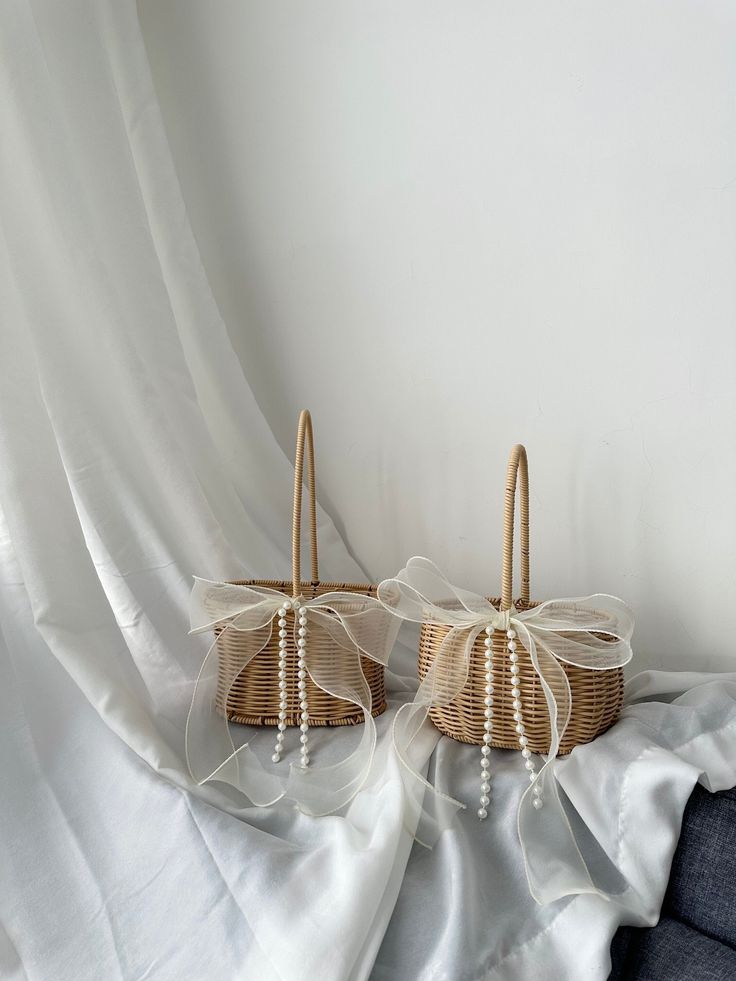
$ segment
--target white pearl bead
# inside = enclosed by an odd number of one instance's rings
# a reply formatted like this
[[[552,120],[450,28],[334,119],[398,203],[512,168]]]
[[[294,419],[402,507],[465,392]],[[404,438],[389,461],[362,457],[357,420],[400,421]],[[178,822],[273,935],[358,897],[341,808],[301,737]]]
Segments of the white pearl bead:
[[[301,715],[301,719],[303,722],[307,722],[309,718],[308,712],[304,711],[302,711]]]
[[[511,692],[513,698],[519,698],[521,693],[520,694],[520,689],[517,687],[512,687]]]
[[[297,675],[299,680],[303,680],[307,678],[307,674],[306,670],[302,668],[298,671]]]
[[[288,637],[288,631],[283,628],[279,630],[279,636],[282,640]]]
[[[521,699],[515,698],[512,701],[513,708],[516,710],[520,710],[522,707]]]
[[[285,690],[287,686],[287,682],[284,680],[280,680],[279,683],[279,687],[281,690]]]
[[[301,766],[305,768],[308,767],[310,761],[309,756],[306,755],[302,757],[301,762]]]
[[[486,695],[484,699],[484,704],[489,707],[493,705],[493,696],[491,695]]]
[[[286,600],[283,605],[284,610],[288,610],[292,608],[292,601],[290,600]]]
[[[516,663],[519,659],[519,655],[515,653],[510,653],[509,655],[509,659],[512,663]]]
[[[490,751],[489,747],[485,745],[484,744],[481,748],[481,752],[484,757],[489,755]]]
[[[519,674],[520,670],[518,664],[512,664],[511,668],[510,669],[511,674],[515,676]]]
[[[300,741],[304,746],[308,741],[308,734],[307,736],[304,732],[300,737]]]
[[[283,617],[282,617],[278,620],[278,624],[281,629],[286,628],[287,624],[287,620]]]
[[[285,617],[286,611],[286,606],[284,606],[278,609],[278,616],[282,619],[286,618]]]
[[[302,733],[304,733],[308,732],[309,727],[307,723],[308,722],[302,722],[300,726],[300,729]]]
[[[533,800],[533,804],[534,808],[538,810],[542,808],[543,804],[543,802],[541,798],[537,798]]]
[[[492,646],[493,641],[490,637],[486,637],[484,640],[484,645],[485,647],[490,649]]]
[[[528,748],[524,747],[521,751],[522,755],[525,759],[528,759],[532,756],[531,752]]]
[[[280,732],[283,732],[287,727],[285,721],[280,721],[278,724],[278,728]]]
[[[297,641],[297,646],[302,649],[307,646],[306,645],[306,640],[303,638],[299,638]]]
[[[489,637],[492,635],[493,631],[493,627],[489,625],[485,628],[485,632]]]
[[[280,639],[278,643],[279,648],[282,650],[286,649],[287,645],[287,640],[283,639]]]
[[[526,759],[524,764],[526,769],[532,771],[534,770],[534,764],[532,760],[530,759]]]
[[[481,792],[485,794],[487,794],[490,790],[490,783],[486,781],[481,782]]]
[[[307,711],[308,709],[308,702],[305,698],[300,701],[300,707],[303,711]]]
[[[279,716],[278,716],[280,721],[284,721],[287,717],[287,712],[283,710],[279,712]]]
[[[542,790],[541,784],[538,783],[534,785],[533,791],[536,796],[542,796],[543,791]]]
[[[484,794],[481,795],[480,800],[480,804],[485,807],[486,806],[490,803],[490,799],[488,795],[484,793]]]
[[[300,691],[304,691],[306,688],[306,681],[302,680],[297,681],[297,686]]]
[[[492,683],[494,679],[493,674],[492,672],[486,672],[485,677],[485,679],[488,684]]]
[[[526,746],[528,742],[528,738],[524,735],[521,735],[518,740],[521,746]]]
[[[517,635],[516,631],[512,628],[509,628],[506,633],[507,639],[508,637],[512,641]]]
[[[512,653],[516,651],[517,647],[517,646],[514,640],[509,640],[507,646],[508,650]]]
[[[489,731],[484,732],[483,738],[483,742],[486,744],[490,744],[492,740],[491,730],[487,730]]]
[[[536,773],[534,772],[530,772],[529,774],[529,778],[530,782],[533,782],[536,778]]]
[[[525,727],[522,722],[518,722],[515,728],[517,733],[523,735],[525,731]]]
[[[307,631],[305,627],[301,626],[300,627],[298,631],[298,635],[303,638],[307,636]]]
[[[489,695],[493,694],[494,689],[493,685],[489,683],[490,684],[486,684],[485,688],[485,692],[488,696]]]
[[[482,779],[489,779],[488,771],[490,766],[490,761],[486,758],[481,758],[481,767]]]
[[[477,811],[479,819],[483,820],[483,819],[487,818],[487,811],[485,807],[482,807]]]
[[[492,722],[489,717],[489,719],[484,720],[484,729],[487,731],[491,731],[492,727]]]
[[[523,717],[522,713],[517,711],[513,715],[514,720],[518,722],[522,722],[523,721]]]
[[[279,670],[278,675],[279,680],[284,680],[286,677],[286,671],[282,668],[283,669]]]
[[[271,758],[274,763],[278,763],[279,762],[281,758],[280,754],[276,753],[274,753]]]

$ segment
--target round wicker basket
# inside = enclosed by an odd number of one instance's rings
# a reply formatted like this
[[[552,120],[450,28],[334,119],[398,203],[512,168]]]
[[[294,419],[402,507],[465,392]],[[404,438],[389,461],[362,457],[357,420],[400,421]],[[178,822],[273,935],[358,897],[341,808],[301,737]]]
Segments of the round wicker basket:
[[[264,580],[238,580],[234,584],[266,587],[310,599],[329,592],[336,591],[375,596],[376,585],[319,581],[316,521],[315,472],[312,421],[308,410],[303,410],[299,418],[296,447],[292,534],[292,581]],[[266,647],[239,672],[234,682],[228,685],[224,679],[230,679],[248,651],[249,634],[220,627],[217,631],[218,672],[217,707],[230,720],[238,723],[269,726],[278,724],[280,692],[277,682],[279,667],[278,634],[275,630]],[[308,675],[306,681],[310,726],[335,726],[360,724],[365,720],[362,710],[351,702],[336,697],[321,690]],[[287,725],[300,725],[300,698],[297,686],[297,653],[294,641],[294,611],[288,610],[286,617],[289,622],[286,655]],[[305,445],[307,453],[307,480],[310,499],[309,522],[311,554],[311,582],[302,582],[300,564],[302,492]],[[384,666],[361,655],[361,667],[371,692],[372,716],[380,715],[386,708]],[[321,644],[338,659],[343,653],[325,630],[311,630],[310,649]]]
[[[592,740],[617,720],[623,704],[623,668],[593,672],[562,662],[571,690],[571,716],[559,749],[560,754],[569,753],[575,746]],[[512,449],[508,464],[505,497],[502,584],[502,598],[490,600],[501,611],[510,609],[512,604],[512,568],[517,472],[520,480],[521,554],[521,598],[513,604],[521,611],[539,604],[529,599],[529,495],[527,455],[524,446],[518,445]],[[475,640],[471,655],[467,680],[461,692],[447,705],[430,707],[429,714],[436,727],[445,734],[460,741],[479,745],[483,743],[484,728],[485,660],[484,633]],[[494,706],[491,735],[493,747],[517,749],[519,745],[511,693],[511,675],[504,632],[496,630],[493,634]],[[518,643],[520,687],[523,693],[524,719],[529,749],[536,753],[549,753],[551,737],[549,713],[541,683],[527,651]],[[420,679],[426,675],[450,627],[431,623],[423,623],[420,634],[418,668]],[[606,639],[605,628],[603,623],[599,636]]]

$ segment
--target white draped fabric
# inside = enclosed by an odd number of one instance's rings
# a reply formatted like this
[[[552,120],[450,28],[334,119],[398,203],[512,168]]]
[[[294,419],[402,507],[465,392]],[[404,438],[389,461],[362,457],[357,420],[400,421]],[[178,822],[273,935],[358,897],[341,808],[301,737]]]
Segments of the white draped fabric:
[[[9,0],[0,11],[0,266],[3,327],[0,337],[0,477],[3,673],[0,919],[0,977],[52,981],[105,981],[109,978],[291,978],[297,964],[312,977],[345,978],[365,949],[375,950],[393,902],[408,843],[389,773],[353,813],[317,826],[284,805],[267,832],[264,817],[221,787],[202,788],[195,797],[184,759],[184,729],[193,683],[209,643],[205,637],[188,637],[188,601],[194,572],[217,578],[253,575],[280,577],[288,573],[293,469],[275,442],[244,380],[206,282],[168,153],[133,0]],[[323,571],[336,579],[364,580],[324,513],[318,515]],[[283,924],[289,921],[296,946],[281,944]],[[331,951],[330,975],[320,969],[327,949]]]
[[[431,851],[414,847],[406,827],[403,778],[387,737],[398,707],[414,698],[412,640],[389,675],[391,709],[377,720],[377,751],[362,791],[337,815],[312,820],[286,801],[258,810],[225,784],[194,785],[184,759],[184,730],[193,684],[210,642],[187,634],[192,573],[215,579],[287,575],[292,471],[248,389],[207,286],[168,152],[132,0],[7,0],[0,12],[0,248],[0,646],[0,977],[14,981],[342,981],[425,979],[605,977],[608,940],[617,923],[655,920],[688,791],[703,772],[714,789],[736,783],[736,682],[651,677],[636,683],[624,723],[558,767],[560,785],[605,861],[622,901],[582,895],[539,907],[528,893],[513,817],[524,785],[517,754],[493,754],[498,809],[482,826],[469,810]],[[442,740],[429,768],[432,781],[461,800],[475,793],[476,749]],[[330,578],[363,579],[328,517],[320,511],[319,532],[324,571]],[[361,737],[359,728],[312,736],[316,758],[343,760]],[[430,758],[437,735],[423,727],[412,748],[417,766]]]

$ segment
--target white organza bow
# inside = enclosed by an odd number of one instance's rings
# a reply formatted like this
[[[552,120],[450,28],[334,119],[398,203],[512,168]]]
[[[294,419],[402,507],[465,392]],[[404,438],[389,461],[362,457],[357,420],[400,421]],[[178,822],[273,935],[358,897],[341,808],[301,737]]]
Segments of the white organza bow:
[[[365,714],[359,745],[347,758],[328,766],[303,768],[293,762],[286,780],[265,769],[248,743],[235,747],[231,725],[221,710],[244,668],[265,649],[271,637],[274,617],[291,596],[272,588],[195,579],[190,602],[191,633],[236,631],[240,634],[237,657],[217,658],[217,638],[207,652],[196,682],[186,726],[186,755],[190,772],[195,782],[222,781],[242,791],[255,806],[268,806],[285,796],[295,800],[302,811],[312,815],[330,814],[347,804],[358,792],[369,774],[376,744],[376,728],[372,714],[371,691],[361,667],[361,654],[385,666],[401,624],[374,597],[339,591],[326,593],[313,599],[300,598],[300,609],[306,612],[309,638],[305,653],[306,669],[313,682],[323,691],[357,705]]]
[[[540,680],[549,713],[551,736],[550,751],[536,779],[545,802],[541,810],[533,807],[533,786],[529,786],[521,798],[518,814],[518,830],[532,895],[540,904],[573,892],[605,892],[594,885],[562,802],[554,773],[555,759],[571,715],[571,691],[562,663],[593,671],[609,670],[625,665],[632,657],[630,641],[633,630],[633,614],[619,598],[603,594],[552,600],[527,610],[500,611],[486,598],[452,585],[429,559],[414,556],[394,578],[383,581],[378,588],[378,597],[394,615],[411,622],[436,624],[450,627],[412,703],[402,706],[394,720],[393,735],[395,748],[408,776],[406,782],[417,813],[419,839],[430,845],[465,805],[437,790],[420,775],[411,750],[432,706],[445,706],[460,693],[467,680],[472,649],[478,635],[488,627],[504,631],[513,626]]]

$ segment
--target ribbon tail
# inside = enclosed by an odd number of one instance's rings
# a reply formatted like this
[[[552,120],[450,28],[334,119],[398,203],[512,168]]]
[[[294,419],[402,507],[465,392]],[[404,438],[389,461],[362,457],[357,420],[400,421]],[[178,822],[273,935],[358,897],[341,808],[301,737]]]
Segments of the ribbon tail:
[[[233,740],[232,729],[223,708],[229,703],[231,692],[241,672],[270,640],[271,626],[241,634],[249,639],[249,649],[235,661],[219,664],[218,641],[226,631],[236,628],[226,624],[207,652],[196,680],[185,728],[185,751],[187,764],[191,777],[198,785],[217,781],[227,783],[242,792],[256,807],[270,806],[283,796],[283,788],[280,780],[265,770],[247,742],[236,746]]]
[[[430,754],[440,735],[428,719],[430,707],[448,705],[461,691],[467,680],[472,648],[482,626],[454,626],[446,634],[427,673],[421,682],[413,701],[401,707],[394,720],[392,731],[393,748],[400,763],[405,793],[406,806],[411,825],[416,826],[415,839],[430,848],[443,831],[450,827],[458,811],[466,806],[431,783],[423,774],[428,758],[428,738],[431,732],[433,739]]]
[[[607,899],[616,894],[609,884],[619,877],[610,875],[612,863],[591,846],[592,837],[579,816],[565,809],[557,776],[559,746],[570,719],[571,695],[568,679],[560,663],[542,639],[534,637],[524,624],[516,622],[515,626],[528,652],[543,689],[550,715],[551,738],[550,751],[534,783],[527,788],[520,801],[517,817],[518,831],[530,893],[538,904],[546,904],[571,894],[592,893]],[[593,869],[595,865],[599,871],[601,858],[606,862],[606,870],[597,885]],[[543,805],[540,809],[534,808],[535,786],[541,790]]]
[[[368,780],[372,767],[377,739],[376,727],[372,712],[371,690],[363,672],[361,653],[365,654],[331,613],[312,608],[310,612],[309,639],[305,657],[306,669],[311,679],[321,690],[334,697],[350,702],[362,710],[364,721],[358,746],[349,756],[331,765],[304,768],[297,764],[292,764],[286,786],[286,795],[297,802],[299,809],[311,816],[322,816],[336,812],[352,801]]]

